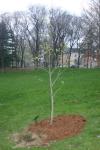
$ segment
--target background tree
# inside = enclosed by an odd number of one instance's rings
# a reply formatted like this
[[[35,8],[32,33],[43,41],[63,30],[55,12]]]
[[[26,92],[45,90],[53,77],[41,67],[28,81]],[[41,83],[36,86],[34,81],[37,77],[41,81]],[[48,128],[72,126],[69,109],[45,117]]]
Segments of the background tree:
[[[21,67],[21,69],[24,65],[24,54],[26,46],[25,43],[26,43],[25,40],[26,40],[25,37],[25,30],[22,25],[23,20],[22,16],[23,12],[15,12],[12,17],[11,20],[12,18],[11,23],[11,29],[12,29],[14,33],[13,35],[15,43],[15,51],[14,55],[16,66],[17,67]]]
[[[11,36],[13,32],[11,30],[7,29],[7,27],[4,21],[2,20],[1,19],[0,26],[0,66],[3,70],[5,67],[10,67],[11,65],[12,56],[12,52],[14,49],[14,44],[12,36]]]
[[[89,41],[92,41],[93,45],[92,43],[93,46],[92,46],[94,50],[95,51],[91,50],[94,54],[96,51],[97,55],[96,53],[97,57],[96,55],[97,62],[97,66],[100,67],[100,0],[92,0],[91,2],[90,0],[89,9],[84,11],[84,16],[85,20],[84,21],[86,27],[87,25],[87,30],[88,28],[86,36],[88,33],[89,30],[90,32],[91,26],[92,28],[92,32],[91,39],[93,39]]]
[[[80,58],[79,44],[79,42],[81,38],[81,18],[76,16],[71,16],[70,26],[68,32],[68,43],[69,47],[68,54],[68,67],[70,67],[70,61],[73,48],[77,47],[75,48],[77,48],[77,52],[78,52]]]
[[[15,38],[14,30],[13,26],[13,22],[12,19],[13,21],[13,16],[12,15],[8,13],[3,13],[5,14],[1,14],[1,18],[2,17],[4,22],[5,22],[7,28],[10,32],[9,37],[10,35],[10,43],[8,44],[12,45],[13,48],[11,50],[11,66],[12,68],[15,67],[15,63],[16,64],[17,64],[16,61],[17,60],[16,57],[17,59],[16,53],[17,55],[16,50],[16,43],[17,45]],[[17,66],[17,65],[16,66],[16,68]]]
[[[38,60],[40,53],[41,55],[41,50],[42,38],[45,36],[43,35],[44,31],[45,21],[46,11],[44,7],[42,7],[33,6],[29,8],[28,18],[26,20],[25,18],[25,23],[24,25],[26,29],[26,34],[29,45],[32,53],[35,66],[37,68],[39,64],[39,60]]]
[[[65,45],[65,39],[69,28],[70,20],[71,16],[66,12],[59,9],[52,9],[51,8],[49,17],[50,23],[49,33],[51,41],[51,46],[53,50],[52,55],[52,66],[54,67],[55,65],[58,66],[59,60],[59,55],[62,55],[62,68],[63,66],[63,53]]]

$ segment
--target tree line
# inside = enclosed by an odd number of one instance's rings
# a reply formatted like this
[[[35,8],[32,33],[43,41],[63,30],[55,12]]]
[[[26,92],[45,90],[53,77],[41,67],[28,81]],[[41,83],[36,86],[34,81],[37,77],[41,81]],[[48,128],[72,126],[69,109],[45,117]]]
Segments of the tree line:
[[[48,10],[44,7],[40,6],[31,6],[28,10],[24,12],[20,11],[12,13],[5,13],[0,15],[0,68],[3,69],[7,67],[12,68],[21,68],[26,67],[25,60],[27,59],[27,55],[28,51],[31,55],[31,58],[35,68],[42,67],[48,67],[49,61],[48,48],[50,51],[51,67],[56,67],[60,66],[59,63],[59,59],[61,59],[61,67],[65,66],[64,65],[64,55],[66,52],[67,58],[67,66],[71,68],[71,56],[74,49],[78,54],[77,62],[77,66],[79,69],[81,60],[80,59],[82,53],[86,59],[85,58],[86,64],[87,69],[90,61],[92,66],[92,61],[97,60],[97,67],[100,67],[100,0],[92,0],[89,5],[89,10],[84,10],[82,15],[78,16],[72,15],[66,11],[59,9],[52,9]]]

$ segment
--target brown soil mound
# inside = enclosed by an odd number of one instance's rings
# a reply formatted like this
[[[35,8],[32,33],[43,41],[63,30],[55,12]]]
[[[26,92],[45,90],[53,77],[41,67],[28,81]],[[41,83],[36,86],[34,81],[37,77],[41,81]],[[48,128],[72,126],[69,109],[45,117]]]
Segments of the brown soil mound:
[[[33,146],[39,147],[42,146],[49,146],[50,142],[63,139],[69,137],[76,135],[81,132],[84,126],[86,121],[82,116],[70,115],[68,116],[58,116],[54,118],[53,123],[54,124],[50,125],[50,121],[49,119],[43,120],[39,122],[31,124],[28,129],[25,130],[21,133],[14,133],[11,137],[11,139],[17,144],[13,147],[15,148],[22,147],[27,147],[29,148]]]
[[[50,125],[50,121],[49,119],[45,120],[43,120],[35,124],[36,123],[31,124],[28,129],[28,131],[32,133],[32,134],[36,133],[35,134],[45,135],[44,141],[42,142],[46,143],[50,143],[49,142],[63,139],[69,137],[76,135],[81,132],[85,124],[86,120],[81,116],[74,115],[70,115],[68,116],[58,116],[54,118],[53,123],[54,124]]]

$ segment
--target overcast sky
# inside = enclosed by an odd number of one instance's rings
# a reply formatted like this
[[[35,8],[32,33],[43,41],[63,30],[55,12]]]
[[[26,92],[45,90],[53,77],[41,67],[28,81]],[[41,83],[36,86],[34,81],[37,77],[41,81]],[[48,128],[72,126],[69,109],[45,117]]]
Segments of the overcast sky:
[[[87,7],[87,2],[90,0],[0,0],[0,13],[7,12],[11,12],[21,10],[25,10],[32,4],[34,4],[38,5],[38,4],[47,6],[48,7],[58,7],[66,10],[72,13],[72,14],[75,13],[76,15],[80,15],[83,8],[83,7]]]

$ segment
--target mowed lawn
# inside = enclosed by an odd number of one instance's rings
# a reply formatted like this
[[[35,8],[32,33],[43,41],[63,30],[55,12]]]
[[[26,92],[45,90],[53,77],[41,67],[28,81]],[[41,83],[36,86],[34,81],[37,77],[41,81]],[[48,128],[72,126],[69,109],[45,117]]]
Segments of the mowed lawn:
[[[55,87],[55,89],[60,87],[59,91],[55,97],[55,116],[60,115],[67,114],[65,115],[73,114],[77,114],[81,115],[85,117],[87,121],[86,126],[80,134],[73,137],[67,138],[61,141],[57,141],[47,148],[40,147],[42,148],[30,148],[30,150],[100,150],[100,69],[88,69],[90,70],[82,69],[65,69],[61,70],[62,74]],[[39,120],[41,120],[50,117],[50,108],[49,87],[48,75],[45,71],[39,70],[34,71],[30,71],[20,72],[22,71],[4,73],[0,73],[0,150],[13,150],[14,144],[9,138],[12,133],[20,132],[30,124],[32,123],[35,116],[39,114]],[[27,148],[18,148],[15,150],[27,150]]]

